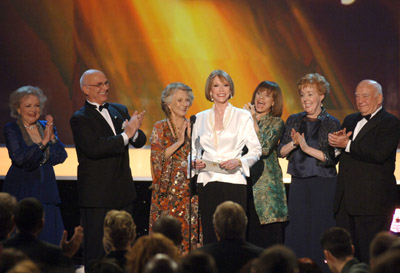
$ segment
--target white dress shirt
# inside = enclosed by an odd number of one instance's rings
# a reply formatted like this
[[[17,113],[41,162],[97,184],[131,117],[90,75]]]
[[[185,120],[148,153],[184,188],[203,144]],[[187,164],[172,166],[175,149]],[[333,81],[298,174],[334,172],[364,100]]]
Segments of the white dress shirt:
[[[358,122],[356,126],[352,135],[352,139],[354,140],[360,131],[368,121],[364,118],[359,121]],[[350,148],[352,140],[349,140],[346,147],[345,151],[349,153],[350,152]],[[372,112],[370,119],[375,115],[376,115],[377,112],[382,109],[382,106],[380,106],[373,114]]]
[[[250,167],[260,158],[262,151],[261,146],[254,128],[254,124],[251,114],[246,110],[234,107],[229,103],[224,112],[223,125],[223,130],[217,132],[214,127],[215,121],[215,115],[214,108],[198,113],[193,129],[192,136],[192,152],[193,160],[198,159],[202,159],[217,162],[221,162],[232,159],[240,159],[242,166],[232,173],[228,174],[208,171],[200,171],[198,177],[197,182],[205,185],[209,182],[214,181],[225,182],[235,184],[246,184],[245,176],[250,176]],[[246,145],[249,151],[246,155],[242,156],[242,148]]]
[[[89,103],[96,106],[96,110],[102,115],[107,122],[111,128],[115,136],[116,134],[116,133],[109,111],[105,108],[103,108],[101,112],[99,109],[100,104],[92,102],[91,102],[88,100],[87,99],[88,103]],[[129,139],[125,132],[121,133],[122,136],[124,141],[124,145],[128,145],[129,141]],[[133,138],[133,142],[138,136],[138,132],[136,132]]]

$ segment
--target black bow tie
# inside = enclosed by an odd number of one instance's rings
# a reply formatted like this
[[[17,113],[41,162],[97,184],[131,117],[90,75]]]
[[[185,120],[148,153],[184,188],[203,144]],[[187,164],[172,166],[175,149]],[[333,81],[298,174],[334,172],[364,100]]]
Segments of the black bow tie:
[[[99,110],[101,113],[102,109],[104,109],[104,108],[108,110],[108,105],[109,107],[108,103],[104,103],[103,105],[99,106]]]
[[[358,121],[362,120],[364,117],[368,122],[370,120],[371,116],[371,114],[367,115],[364,116],[360,114],[358,118]]]

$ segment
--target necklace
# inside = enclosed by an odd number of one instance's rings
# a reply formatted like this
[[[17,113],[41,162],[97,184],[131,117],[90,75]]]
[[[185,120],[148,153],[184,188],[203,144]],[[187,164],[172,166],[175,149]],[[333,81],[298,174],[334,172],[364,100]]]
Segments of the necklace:
[[[30,130],[33,130],[36,126],[36,124],[27,126],[27,125],[24,124],[24,127]]]
[[[182,128],[184,120],[183,121],[181,127],[176,128],[174,123],[172,119],[171,118],[167,118],[167,121],[172,133],[173,137],[176,139],[178,139],[178,135],[179,131],[177,130],[180,130]]]

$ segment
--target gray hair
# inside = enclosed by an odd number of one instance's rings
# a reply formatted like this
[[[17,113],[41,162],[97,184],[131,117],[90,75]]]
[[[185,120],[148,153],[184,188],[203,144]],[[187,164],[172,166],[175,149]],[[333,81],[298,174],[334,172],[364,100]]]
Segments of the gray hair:
[[[191,88],[185,84],[179,82],[175,82],[167,85],[165,89],[162,91],[161,100],[161,107],[162,109],[168,118],[170,115],[170,110],[167,106],[171,104],[173,96],[178,90],[186,91],[189,97],[190,105],[191,107],[194,97],[193,92]]]
[[[43,92],[39,87],[27,86],[22,86],[10,94],[9,101],[10,113],[11,117],[16,118],[20,118],[20,113],[19,115],[18,110],[20,107],[21,99],[26,96],[31,95],[38,97],[40,104],[40,108],[41,112],[47,99]]]

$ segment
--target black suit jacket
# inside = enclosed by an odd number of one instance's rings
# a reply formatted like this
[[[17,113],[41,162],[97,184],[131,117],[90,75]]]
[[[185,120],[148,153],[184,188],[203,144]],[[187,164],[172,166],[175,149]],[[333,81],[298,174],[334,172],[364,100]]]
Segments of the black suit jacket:
[[[206,245],[198,249],[207,253],[211,255],[215,260],[217,267],[219,273],[231,273],[240,272],[241,268],[249,261],[258,257],[262,253],[263,249],[250,243],[240,240],[222,240],[217,242]]]
[[[340,202],[345,202],[349,214],[354,215],[385,215],[394,211],[396,200],[396,180],[394,175],[396,151],[400,135],[400,123],[399,119],[382,109],[378,113],[367,122],[352,142],[350,148],[350,154],[343,150],[340,157],[337,189],[336,193],[334,207],[336,213],[339,208]],[[353,131],[357,125],[359,113],[355,113],[346,117],[341,128],[346,128],[346,132]]]
[[[109,103],[108,109],[116,131],[116,136],[107,122],[94,106],[86,102],[82,108],[73,114],[70,123],[73,134],[79,164],[78,169],[78,191],[80,206],[85,207],[120,208],[132,203],[136,196],[136,192],[129,164],[128,144],[125,147],[122,135],[123,130],[122,125],[125,120],[130,118],[127,108],[121,104]],[[146,142],[146,137],[142,131],[138,130],[139,134],[135,142],[131,141],[132,145],[137,148],[142,147]]]
[[[71,269],[67,272],[74,272],[73,264],[71,259],[63,255],[61,248],[38,239],[30,233],[16,233],[10,238],[2,242],[4,248],[14,248],[21,251],[27,255],[31,259],[35,262],[46,272],[55,272],[53,268],[59,268],[59,267]]]

